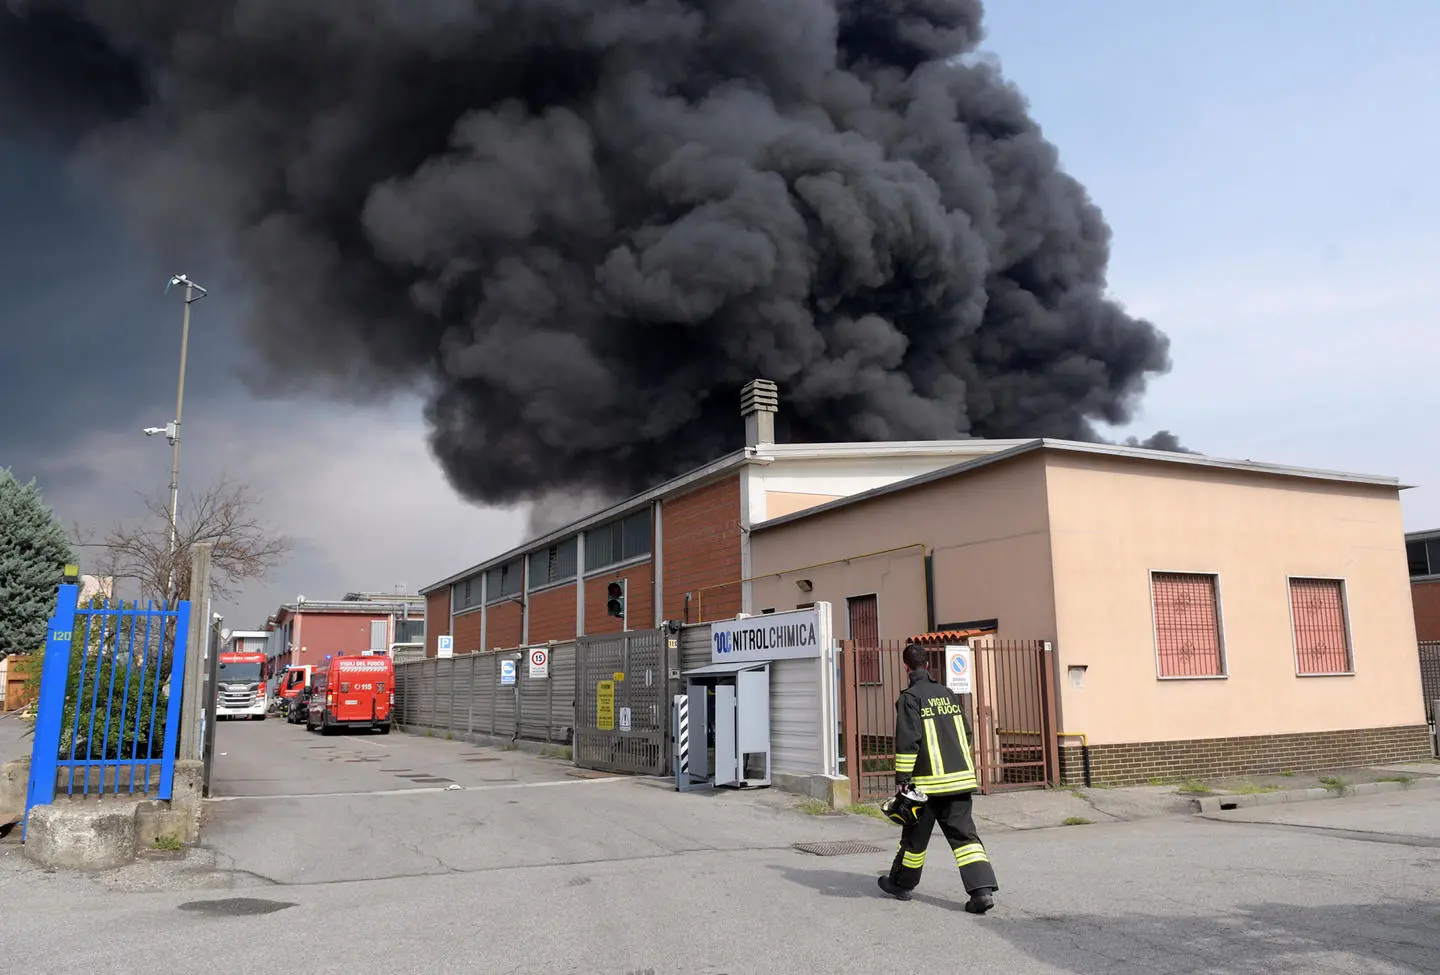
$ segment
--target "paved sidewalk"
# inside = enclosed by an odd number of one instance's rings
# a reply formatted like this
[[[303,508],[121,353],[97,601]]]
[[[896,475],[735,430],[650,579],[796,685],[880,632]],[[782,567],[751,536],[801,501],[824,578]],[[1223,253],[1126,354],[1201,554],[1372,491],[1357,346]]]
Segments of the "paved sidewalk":
[[[1237,778],[1191,780],[1153,785],[1107,788],[1068,787],[1050,790],[1019,790],[975,798],[975,815],[982,832],[1022,830],[1134,821],[1308,801],[1440,788],[1440,761],[1433,760],[1402,764]],[[777,800],[814,815],[835,814],[816,803],[789,797]],[[847,814],[879,817],[878,807],[864,803]]]

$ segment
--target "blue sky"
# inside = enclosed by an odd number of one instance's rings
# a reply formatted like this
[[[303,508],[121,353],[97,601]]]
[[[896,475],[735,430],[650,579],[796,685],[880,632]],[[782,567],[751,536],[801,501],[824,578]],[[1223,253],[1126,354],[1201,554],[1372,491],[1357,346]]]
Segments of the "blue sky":
[[[1440,165],[1440,3],[1410,0],[1178,4],[1027,0],[989,4],[987,49],[1026,95],[1067,168],[1087,187],[1113,229],[1110,283],[1115,297],[1171,335],[1174,370],[1153,384],[1132,433],[1171,429],[1189,446],[1214,455],[1398,476],[1419,488],[1403,495],[1407,529],[1440,527],[1440,454],[1434,429],[1440,410]],[[363,410],[305,402],[254,403],[231,375],[243,352],[231,331],[238,288],[179,254],[147,254],[135,248],[121,227],[46,160],[0,151],[0,306],[10,343],[0,380],[36,382],[81,410],[42,410],[0,436],[0,462],[40,478],[65,521],[95,526],[134,510],[135,492],[163,490],[170,453],[138,429],[165,421],[172,406],[180,304],[162,294],[166,275],[185,270],[216,291],[197,311],[181,480],[228,469],[264,490],[267,516],[300,544],[293,562],[230,609],[231,619],[252,626],[284,599],[423,584],[520,539],[524,512],[478,509],[455,498],[425,448],[418,403],[409,401]],[[124,402],[89,395],[104,370],[123,376]],[[98,351],[79,337],[109,335]]]
[[[1132,311],[1150,318],[1171,336],[1175,369],[1152,386],[1139,427],[1174,429],[1188,445],[1208,453],[1393,475],[1421,487],[1404,495],[1407,529],[1440,526],[1440,458],[1433,426],[1440,411],[1440,186],[1436,179],[1440,140],[1440,5],[1424,2],[1214,2],[1187,6],[1110,0],[1100,5],[1032,0],[989,5],[987,45],[1025,94],[1068,169],[1086,185],[1113,227],[1111,288]]]

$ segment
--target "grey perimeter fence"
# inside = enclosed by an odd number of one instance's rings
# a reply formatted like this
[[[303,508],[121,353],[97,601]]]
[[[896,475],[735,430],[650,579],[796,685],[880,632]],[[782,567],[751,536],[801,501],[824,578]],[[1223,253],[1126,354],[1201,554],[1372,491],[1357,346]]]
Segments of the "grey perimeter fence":
[[[430,730],[459,737],[487,736],[505,739],[570,744],[575,731],[576,649],[574,642],[549,646],[548,677],[531,679],[527,649],[469,654],[444,659],[432,658],[401,663],[395,665],[396,719],[406,729]],[[502,684],[502,661],[515,663],[514,684]]]
[[[582,767],[665,775],[671,767],[669,696],[681,692],[680,672],[710,664],[710,624],[683,626],[678,634],[662,631],[633,631],[585,638],[584,649],[574,641],[544,645],[549,652],[548,678],[530,678],[530,647],[395,663],[395,720],[406,730],[476,741],[483,738],[571,745],[576,762]],[[597,709],[596,685],[628,671],[630,677],[612,683],[613,712],[602,726]],[[514,661],[514,684],[502,684],[503,662]],[[576,678],[582,658],[588,671],[582,681]],[[589,690],[583,701],[577,698],[577,682]],[[634,722],[626,728],[626,715]]]

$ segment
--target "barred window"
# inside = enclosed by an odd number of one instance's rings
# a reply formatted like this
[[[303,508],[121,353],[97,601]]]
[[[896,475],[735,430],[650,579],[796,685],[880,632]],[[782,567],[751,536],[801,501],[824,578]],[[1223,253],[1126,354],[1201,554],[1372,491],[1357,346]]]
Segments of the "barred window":
[[[1151,577],[1155,635],[1159,677],[1166,678],[1218,677],[1226,675],[1219,608],[1217,577],[1210,574],[1154,572]]]
[[[1353,667],[1346,612],[1346,603],[1343,581],[1336,579],[1292,578],[1289,585],[1297,671],[1298,675],[1327,675],[1352,673]]]
[[[847,600],[849,636],[856,654],[857,678],[860,684],[877,684],[881,682],[879,629],[878,622],[878,600],[875,594],[851,597]]]

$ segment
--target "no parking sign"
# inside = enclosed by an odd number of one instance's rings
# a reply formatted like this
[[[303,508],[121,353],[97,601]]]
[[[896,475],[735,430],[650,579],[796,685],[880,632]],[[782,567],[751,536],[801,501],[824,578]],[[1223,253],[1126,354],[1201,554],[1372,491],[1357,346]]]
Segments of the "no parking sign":
[[[971,650],[964,646],[945,646],[946,687],[952,692],[958,694],[973,694],[973,664]]]
[[[529,675],[530,679],[548,678],[549,655],[547,648],[531,648],[529,652]]]

